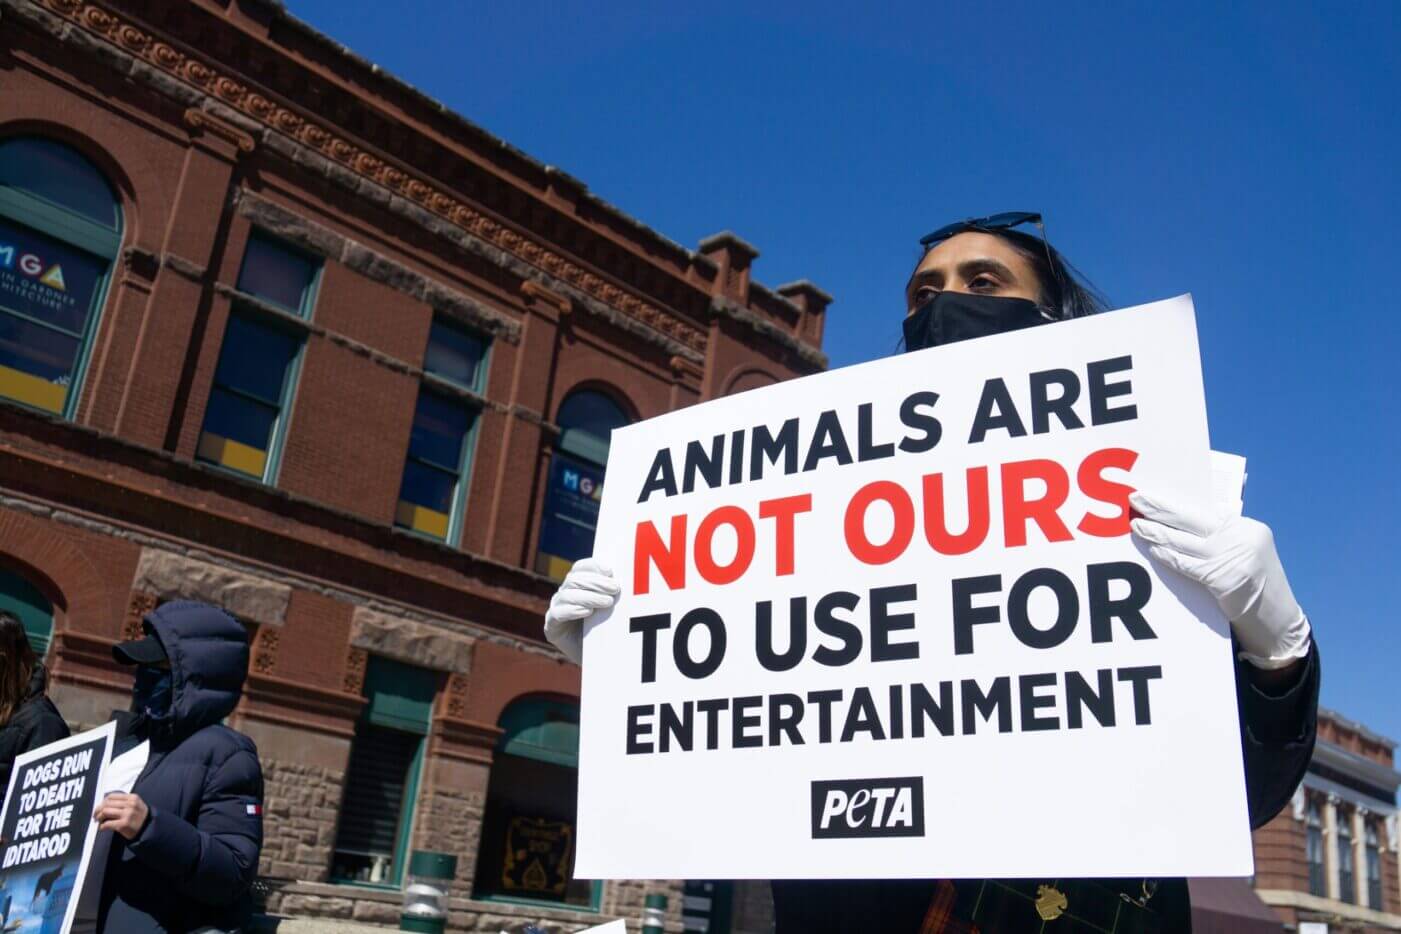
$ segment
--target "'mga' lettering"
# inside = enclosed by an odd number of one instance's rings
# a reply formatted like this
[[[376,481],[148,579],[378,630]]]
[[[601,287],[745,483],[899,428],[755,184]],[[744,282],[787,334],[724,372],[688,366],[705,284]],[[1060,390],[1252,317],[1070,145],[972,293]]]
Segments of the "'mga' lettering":
[[[898,837],[924,835],[923,785],[920,777],[904,777],[826,781],[813,781],[811,788],[813,838]]]

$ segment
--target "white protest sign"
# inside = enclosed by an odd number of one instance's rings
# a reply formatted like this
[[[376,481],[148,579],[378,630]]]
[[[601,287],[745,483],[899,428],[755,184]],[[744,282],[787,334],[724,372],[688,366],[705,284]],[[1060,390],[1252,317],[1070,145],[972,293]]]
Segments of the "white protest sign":
[[[722,398],[613,432],[595,554],[614,563],[624,593],[612,614],[589,627],[584,646],[576,874],[582,878],[925,878],[1249,875],[1252,864],[1228,625],[1204,590],[1158,567],[1128,534],[1127,493],[1138,487],[1204,505],[1212,502],[1206,418],[1192,301],[1181,299],[930,349]]]
[[[116,724],[110,723],[17,756],[0,820],[0,879],[9,898],[8,921],[25,930],[68,932],[88,868],[97,829],[92,816],[112,748]]]

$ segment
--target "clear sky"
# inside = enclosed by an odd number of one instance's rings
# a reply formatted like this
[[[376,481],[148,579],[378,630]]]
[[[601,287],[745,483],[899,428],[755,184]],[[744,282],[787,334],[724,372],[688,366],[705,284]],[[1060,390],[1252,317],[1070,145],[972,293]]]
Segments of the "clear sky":
[[[1272,525],[1294,590],[1312,619],[1324,657],[1323,703],[1401,740],[1401,620],[1396,593],[1401,574],[1401,419],[1397,413],[1401,339],[1401,3],[1385,0],[1344,4],[856,3],[449,2],[346,3],[341,0],[287,0],[290,11],[535,157],[581,178],[595,193],[686,246],[728,228],[759,247],[755,277],[771,285],[808,277],[837,298],[828,315],[826,346],[835,367],[887,355],[899,339],[903,289],[922,234],[950,220],[1008,210],[1041,210],[1051,240],[1120,307],[1191,291],[1197,303],[1213,445],[1249,457],[1246,511]]]

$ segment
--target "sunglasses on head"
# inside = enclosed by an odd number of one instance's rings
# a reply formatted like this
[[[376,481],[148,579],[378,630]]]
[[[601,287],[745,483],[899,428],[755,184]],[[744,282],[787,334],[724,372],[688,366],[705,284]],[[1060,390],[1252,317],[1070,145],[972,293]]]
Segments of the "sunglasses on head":
[[[971,231],[992,231],[1005,230],[1029,223],[1034,224],[1044,231],[1041,214],[1034,212],[1004,212],[980,218],[971,218],[946,225],[921,238],[920,243],[926,251],[933,246],[958,234]]]

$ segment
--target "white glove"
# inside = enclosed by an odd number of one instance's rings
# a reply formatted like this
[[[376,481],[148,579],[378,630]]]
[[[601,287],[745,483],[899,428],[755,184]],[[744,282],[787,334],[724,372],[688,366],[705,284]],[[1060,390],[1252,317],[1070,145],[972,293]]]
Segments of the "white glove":
[[[576,664],[582,664],[583,623],[597,612],[614,606],[621,589],[610,567],[597,559],[591,557],[576,561],[553,596],[544,621],[544,634],[546,639]]]
[[[1287,581],[1269,528],[1259,521],[1239,516],[1223,518],[1137,491],[1128,500],[1141,517],[1131,520],[1132,531],[1148,545],[1151,556],[1172,570],[1204,586],[1227,617],[1242,648],[1240,657],[1260,669],[1280,669],[1307,655],[1311,644],[1310,626]]]

